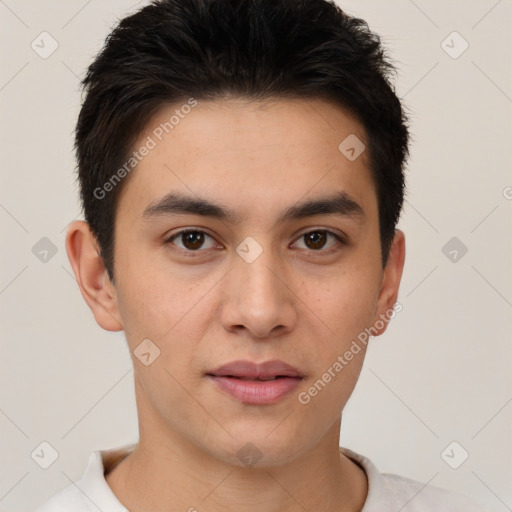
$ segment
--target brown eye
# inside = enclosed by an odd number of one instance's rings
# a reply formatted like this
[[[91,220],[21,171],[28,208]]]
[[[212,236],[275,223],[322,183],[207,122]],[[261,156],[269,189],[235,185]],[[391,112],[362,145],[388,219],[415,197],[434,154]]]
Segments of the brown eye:
[[[323,252],[330,252],[331,249],[336,248],[337,243],[343,243],[343,239],[338,235],[330,231],[326,230],[314,230],[304,234],[299,237],[299,240],[304,240],[305,245],[307,249],[314,251],[320,251],[324,248]],[[330,247],[325,248],[329,238],[334,239],[334,243],[329,246]]]
[[[182,245],[174,244],[185,250],[195,252],[202,247],[208,237],[210,239],[213,241],[213,238],[205,232],[197,230],[188,230],[186,231],[182,231],[173,235],[167,241],[167,243],[174,243],[174,240],[178,239]],[[206,247],[207,249],[212,247]]]
[[[322,248],[325,244],[327,239],[326,232],[317,231],[316,232],[312,232],[305,235],[304,236],[306,244],[309,248],[317,250]]]

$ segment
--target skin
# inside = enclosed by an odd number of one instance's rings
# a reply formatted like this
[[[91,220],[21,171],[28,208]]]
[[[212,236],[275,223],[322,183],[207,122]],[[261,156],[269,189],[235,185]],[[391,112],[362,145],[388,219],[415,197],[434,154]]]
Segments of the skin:
[[[365,153],[350,162],[337,147],[351,133],[366,142],[363,126],[341,106],[322,100],[283,99],[252,103],[233,98],[199,103],[138,165],[129,176],[120,196],[115,222],[115,284],[109,280],[98,253],[97,242],[84,221],[75,221],[68,229],[66,243],[68,255],[83,296],[101,327],[111,331],[124,330],[133,360],[140,438],[136,450],[105,476],[108,483],[123,505],[135,512],[184,511],[194,507],[200,511],[361,511],[368,492],[365,472],[339,451],[341,413],[360,375],[366,346],[306,406],[296,396],[318,380],[365,328],[369,328],[396,303],[405,255],[404,234],[397,230],[385,269],[381,262],[377,197]],[[306,377],[294,392],[272,405],[245,405],[216,387],[204,374],[237,358],[260,362],[278,358],[301,370]],[[237,224],[192,214],[166,215],[147,219],[141,215],[147,206],[172,191],[206,198],[234,210],[240,218]],[[332,195],[336,191],[344,191],[362,207],[365,216],[321,215],[275,224],[280,211],[301,201]],[[160,356],[146,367],[132,353],[147,337],[161,350]],[[264,250],[254,262],[248,264],[235,250],[247,236],[253,237]],[[166,244],[165,239],[186,227],[204,231],[208,235],[198,250],[180,236]],[[254,467],[248,467],[235,454],[250,441],[263,456]],[[315,246],[302,235],[321,229],[346,235],[346,245],[329,236]],[[163,106],[135,146],[140,147],[157,124],[168,120],[175,106]]]

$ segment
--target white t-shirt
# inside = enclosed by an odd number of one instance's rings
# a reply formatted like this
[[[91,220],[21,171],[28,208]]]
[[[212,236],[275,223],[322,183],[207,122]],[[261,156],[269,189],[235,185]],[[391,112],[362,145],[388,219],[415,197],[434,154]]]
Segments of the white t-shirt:
[[[341,452],[362,467],[368,479],[368,494],[362,512],[486,512],[484,508],[473,502],[461,494],[425,484],[400,476],[389,474],[381,474],[369,459],[342,446]],[[90,454],[87,466],[81,478],[75,484],[71,484],[55,494],[34,512],[101,512],[129,512],[119,501],[109,486],[104,475],[132,451],[136,445],[127,445],[122,447],[106,450],[96,450]]]

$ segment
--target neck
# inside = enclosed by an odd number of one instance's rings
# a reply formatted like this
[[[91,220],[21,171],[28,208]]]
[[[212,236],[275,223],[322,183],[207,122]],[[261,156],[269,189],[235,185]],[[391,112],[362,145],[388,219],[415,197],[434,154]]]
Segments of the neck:
[[[363,469],[339,451],[339,437],[341,418],[338,418],[319,442],[312,449],[304,451],[293,459],[283,464],[261,467],[257,464],[251,467],[229,464],[205,452],[164,423],[139,422],[140,439],[136,448],[106,475],[107,483],[122,504],[132,512],[192,512],[206,510],[213,512],[239,511],[252,512],[264,510],[271,512],[302,512],[306,510],[322,510],[328,512],[361,512],[367,493],[367,480]]]

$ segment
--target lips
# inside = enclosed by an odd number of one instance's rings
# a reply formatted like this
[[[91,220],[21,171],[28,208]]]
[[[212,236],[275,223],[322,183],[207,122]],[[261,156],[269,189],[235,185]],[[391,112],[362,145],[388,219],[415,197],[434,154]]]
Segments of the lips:
[[[226,364],[208,373],[206,375],[224,377],[232,377],[244,380],[256,380],[267,381],[285,377],[298,378],[302,379],[304,376],[298,369],[280,360],[273,360],[264,362],[259,364],[249,361],[239,360]]]
[[[274,360],[258,364],[250,361],[235,361],[222,366],[206,374],[222,392],[245,404],[254,405],[271,405],[290,395],[292,391],[296,389],[305,377],[299,370],[279,360]]]

